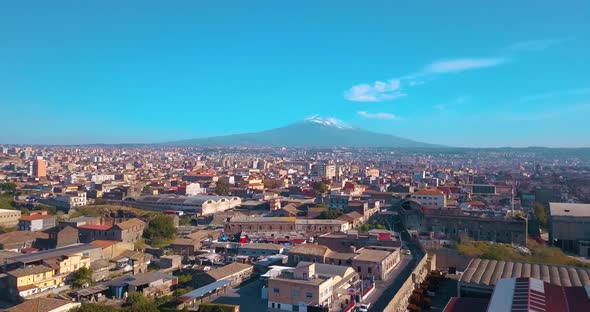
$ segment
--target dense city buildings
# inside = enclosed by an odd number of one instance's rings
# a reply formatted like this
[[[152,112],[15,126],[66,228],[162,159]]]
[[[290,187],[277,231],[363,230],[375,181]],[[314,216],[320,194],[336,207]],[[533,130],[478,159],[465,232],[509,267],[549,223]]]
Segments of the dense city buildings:
[[[107,302],[115,305],[131,293],[166,301],[166,305],[177,309],[198,307],[212,291],[220,303],[233,292],[252,291],[251,295],[236,297],[240,305],[254,311],[348,311],[370,307],[385,311],[414,311],[434,305],[431,298],[439,298],[446,310],[461,311],[461,306],[498,307],[494,291],[509,292],[526,282],[535,287],[542,281],[550,294],[559,286],[565,292],[576,292],[590,284],[582,258],[588,256],[587,218],[590,182],[586,180],[590,161],[576,154],[554,154],[528,150],[520,151],[420,151],[375,149],[249,148],[211,148],[164,146],[133,146],[33,147],[9,146],[0,156],[0,225],[3,231],[0,237],[1,286],[8,289],[5,301],[33,300],[67,289],[74,302]],[[74,281],[80,268],[92,268],[90,288],[82,281]],[[451,279],[456,283],[451,293],[438,294],[436,284]],[[570,254],[555,256],[559,249],[548,249],[551,244]],[[525,262],[518,259],[540,259],[546,263]],[[512,308],[521,304],[513,293]]]

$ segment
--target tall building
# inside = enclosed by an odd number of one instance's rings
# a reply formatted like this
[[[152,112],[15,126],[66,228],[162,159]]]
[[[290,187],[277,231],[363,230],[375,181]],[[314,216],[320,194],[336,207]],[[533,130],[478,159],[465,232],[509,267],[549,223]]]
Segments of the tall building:
[[[34,177],[39,178],[46,177],[46,174],[47,164],[45,160],[41,160],[37,159],[32,162],[32,166],[31,175]]]
[[[331,179],[336,176],[336,166],[327,162],[319,162],[317,165],[317,175],[320,177],[324,178]]]

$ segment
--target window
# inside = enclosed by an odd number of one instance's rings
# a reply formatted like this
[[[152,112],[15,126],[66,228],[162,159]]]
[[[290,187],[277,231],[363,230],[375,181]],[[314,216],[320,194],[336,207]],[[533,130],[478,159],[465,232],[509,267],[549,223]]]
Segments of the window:
[[[313,294],[310,292],[306,292],[306,298],[313,298]]]
[[[292,311],[297,312],[299,311],[299,305],[293,305],[292,307]]]
[[[368,267],[368,273],[371,274],[372,272],[372,268],[370,267]]]
[[[280,289],[278,288],[273,288],[273,293],[279,294],[280,293]]]
[[[292,296],[295,297],[301,296],[300,295],[300,291],[298,290],[293,290],[292,292]]]

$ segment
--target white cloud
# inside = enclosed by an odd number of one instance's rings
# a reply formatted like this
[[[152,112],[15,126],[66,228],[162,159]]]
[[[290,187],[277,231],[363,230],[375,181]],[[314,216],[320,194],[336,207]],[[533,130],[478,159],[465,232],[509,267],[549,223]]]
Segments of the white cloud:
[[[562,43],[570,39],[566,38],[553,38],[551,39],[545,39],[537,40],[523,41],[515,43],[511,45],[506,49],[516,51],[541,51]]]
[[[396,99],[408,95],[402,89],[402,85],[409,87],[414,87],[425,83],[438,75],[490,67],[500,65],[508,61],[506,58],[465,58],[461,59],[440,60],[431,63],[418,72],[398,78],[385,81],[376,81],[372,84],[364,83],[356,85],[343,93],[346,100],[358,102],[378,102]]]
[[[392,79],[387,81],[377,81],[372,84],[374,85],[366,84],[359,84],[352,87],[344,93],[344,97],[349,101],[366,102],[377,102],[387,100],[392,100],[407,95],[400,90],[400,79]]]
[[[389,113],[381,112],[375,113],[371,113],[364,111],[358,111],[357,114],[364,118],[373,119],[392,120],[397,119],[399,118],[395,115]]]
[[[468,58],[464,59],[456,59],[444,60],[436,61],[426,66],[423,70],[424,74],[439,74],[452,73],[483,68],[491,67],[503,64],[507,61],[505,58]]]

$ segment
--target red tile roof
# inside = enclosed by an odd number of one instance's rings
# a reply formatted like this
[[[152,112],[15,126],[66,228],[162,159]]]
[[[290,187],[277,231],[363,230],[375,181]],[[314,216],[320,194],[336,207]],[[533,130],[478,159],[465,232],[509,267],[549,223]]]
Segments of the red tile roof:
[[[29,221],[44,219],[48,219],[54,217],[51,215],[30,215],[28,216],[23,216],[18,220]]]
[[[96,230],[102,230],[102,231],[111,229],[113,227],[110,225],[82,225],[77,228],[81,229]]]

